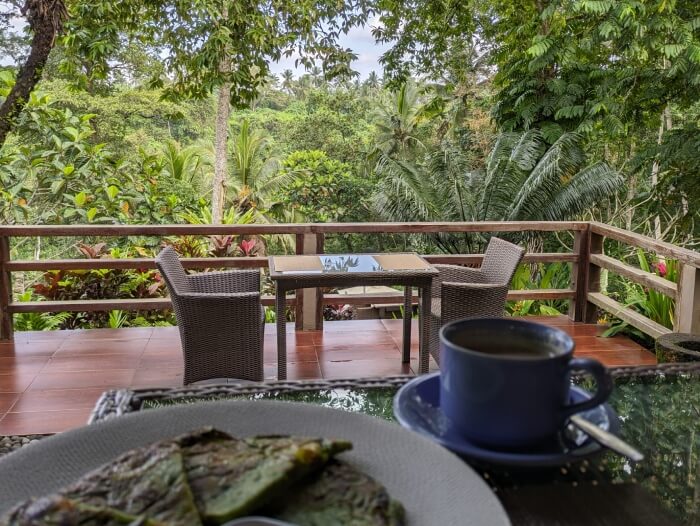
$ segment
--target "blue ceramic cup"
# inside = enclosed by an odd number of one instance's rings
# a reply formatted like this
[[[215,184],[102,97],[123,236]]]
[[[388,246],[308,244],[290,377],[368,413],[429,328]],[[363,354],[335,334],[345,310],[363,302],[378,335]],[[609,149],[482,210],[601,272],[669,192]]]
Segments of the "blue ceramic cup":
[[[441,409],[464,438],[484,447],[508,449],[535,448],[555,441],[568,416],[597,406],[605,402],[611,393],[613,384],[609,374],[600,362],[583,358],[573,358],[574,342],[570,336],[561,330],[540,324],[507,318],[459,320],[446,325],[440,330]],[[589,400],[574,404],[569,404],[570,374],[572,370],[585,370],[593,376],[597,384],[597,390]]]

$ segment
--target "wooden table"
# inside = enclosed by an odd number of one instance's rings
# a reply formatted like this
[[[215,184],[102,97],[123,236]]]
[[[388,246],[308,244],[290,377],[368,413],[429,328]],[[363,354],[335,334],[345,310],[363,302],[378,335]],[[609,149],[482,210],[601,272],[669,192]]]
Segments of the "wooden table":
[[[402,253],[398,254],[357,254],[294,256],[271,256],[269,260],[270,276],[276,285],[276,307],[278,370],[278,379],[285,380],[287,375],[286,330],[286,293],[291,290],[320,287],[339,287],[361,285],[400,285],[406,287],[417,287],[421,295],[420,309],[419,352],[419,374],[427,373],[429,366],[429,324],[432,279],[439,274],[437,270],[415,253]],[[411,316],[412,308],[408,294],[404,300],[404,322],[402,359],[404,363],[410,362]]]

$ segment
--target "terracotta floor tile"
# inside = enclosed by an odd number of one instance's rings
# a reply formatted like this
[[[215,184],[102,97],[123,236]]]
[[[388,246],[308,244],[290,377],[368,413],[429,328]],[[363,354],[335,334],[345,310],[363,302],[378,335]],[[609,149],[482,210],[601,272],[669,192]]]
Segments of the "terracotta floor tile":
[[[136,354],[140,355],[145,348],[148,341],[147,339],[127,339],[123,340],[89,340],[79,341],[68,340],[63,343],[56,352],[56,355],[68,355],[70,354],[80,356],[91,354],[128,354],[132,356]]]
[[[160,370],[151,369],[137,370],[130,384],[131,388],[152,388],[175,387],[181,387],[183,383],[183,369],[181,367],[177,368],[159,369]]]
[[[168,339],[175,339],[179,340],[180,337],[179,332],[179,328],[176,326],[172,326],[168,327],[154,327],[151,334],[150,338],[151,340]]]
[[[334,332],[377,331],[381,331],[385,330],[385,327],[381,320],[378,319],[374,320],[345,320],[334,323],[324,323],[324,332]]]
[[[183,364],[183,357],[181,351],[165,353],[144,353],[140,358],[138,362],[137,370],[148,369],[161,369],[182,368]]]
[[[52,331],[29,331],[24,334],[28,342],[36,342],[61,341],[68,338],[71,334],[72,331],[66,330],[56,330]]]
[[[318,362],[287,362],[287,379],[291,380],[314,379],[321,378],[321,373]],[[273,380],[277,379],[277,364],[264,364],[264,370],[265,378],[268,380]]]
[[[56,411],[8,413],[0,420],[0,435],[23,434],[57,433],[77,427],[86,426],[91,410],[89,409],[79,409],[75,410],[68,410]]]
[[[181,343],[178,337],[177,339],[161,339],[155,340],[151,339],[146,345],[143,352],[168,352],[181,353]]]
[[[125,369],[121,370],[85,371],[39,373],[29,387],[33,390],[60,389],[74,388],[72,389],[93,388],[91,387],[106,389],[127,387],[131,382],[134,376],[135,369]]]
[[[53,340],[55,341],[41,342],[16,342],[13,344],[0,343],[0,356],[50,356],[54,354],[63,342],[63,340]]]
[[[328,349],[320,346],[316,347],[316,352],[319,361],[337,361],[360,360],[383,358],[392,359],[400,357],[400,351],[396,345],[368,345],[355,347],[350,346],[346,349],[338,349],[334,348]]]
[[[30,390],[20,395],[16,402],[12,408],[12,412],[36,412],[58,410],[92,409],[105,389],[101,388],[90,388],[88,389],[62,389],[40,390]]]
[[[405,374],[411,374],[410,364],[401,364],[400,355],[393,359],[351,360],[344,362],[333,362],[323,361],[319,362],[320,367],[323,378],[343,378],[366,377]]]
[[[337,349],[347,349],[354,346],[363,345],[393,345],[394,341],[390,334],[385,331],[374,331],[370,332],[364,332],[352,333],[336,332],[314,335],[314,345],[321,346],[326,350]]]
[[[301,346],[287,345],[287,358],[288,362],[317,361],[316,349],[313,345]],[[277,362],[277,347],[268,347],[266,344],[263,355],[265,363]]]
[[[74,341],[101,340],[121,340],[144,339],[149,339],[153,332],[153,327],[133,327],[125,331],[124,329],[90,329],[70,331],[70,335],[69,340]]]
[[[21,393],[0,393],[0,415],[10,410],[11,408],[20,396]]]
[[[20,393],[25,391],[33,381],[36,375],[35,373],[16,373],[18,374],[4,375],[0,375],[0,393]]]
[[[16,355],[14,356],[0,356],[0,375],[8,374],[27,373],[39,373],[48,362],[50,358],[46,356],[30,356]]]
[[[92,354],[76,355],[70,354],[66,355],[58,354],[50,359],[41,373],[69,372],[74,371],[101,371],[117,369],[136,369],[140,358],[135,357],[127,354]]]

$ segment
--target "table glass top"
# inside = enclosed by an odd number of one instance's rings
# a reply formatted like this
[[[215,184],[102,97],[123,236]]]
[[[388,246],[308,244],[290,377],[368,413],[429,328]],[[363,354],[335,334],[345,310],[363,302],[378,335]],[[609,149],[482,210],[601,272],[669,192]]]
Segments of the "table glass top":
[[[406,253],[404,254],[349,254],[297,256],[273,256],[274,270],[282,274],[314,274],[337,273],[373,273],[406,270],[430,270],[430,266],[421,258],[415,254]]]
[[[699,524],[700,515],[700,375],[684,373],[638,377],[616,378],[616,388],[609,402],[620,416],[622,438],[640,449],[647,457],[642,463],[635,464],[611,453],[605,453],[597,459],[574,466],[569,466],[544,474],[544,480],[576,484],[588,481],[594,483],[611,482],[615,483],[638,482],[655,495],[663,505],[684,523]],[[278,399],[318,404],[344,410],[361,412],[393,421],[392,402],[397,388],[334,389],[278,394],[273,393],[238,396],[228,395],[216,398],[233,398]],[[538,474],[534,483],[533,475],[482,469],[486,479],[496,487],[504,487],[543,482],[542,474]],[[172,405],[172,401],[163,402],[145,400],[142,409]],[[201,397],[177,401],[177,403],[202,402]],[[579,381],[580,386],[593,390],[593,385],[585,381]]]

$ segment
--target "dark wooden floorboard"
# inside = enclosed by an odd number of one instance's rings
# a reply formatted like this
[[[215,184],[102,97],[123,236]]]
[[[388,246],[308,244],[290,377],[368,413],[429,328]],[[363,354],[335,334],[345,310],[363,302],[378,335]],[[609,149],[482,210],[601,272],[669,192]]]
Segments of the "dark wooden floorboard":
[[[159,328],[132,328],[18,333],[14,344],[0,343],[0,435],[13,434],[54,433],[84,424],[100,393],[106,389],[124,387],[176,387],[182,384],[182,362],[179,335],[176,327]],[[323,331],[294,332],[293,324],[288,324],[288,374],[290,379],[336,378],[415,373],[418,358],[417,323],[413,324],[411,364],[401,364],[402,320],[362,320],[358,321],[326,322]],[[561,328],[571,334],[577,344],[577,355],[595,358],[610,366],[654,364],[655,356],[624,336],[601,338],[602,327],[574,323],[565,316],[557,317],[532,317],[528,319]],[[276,374],[275,324],[267,324],[265,334],[264,358],[266,378],[274,379]],[[431,369],[437,370],[435,363],[431,360]]]

